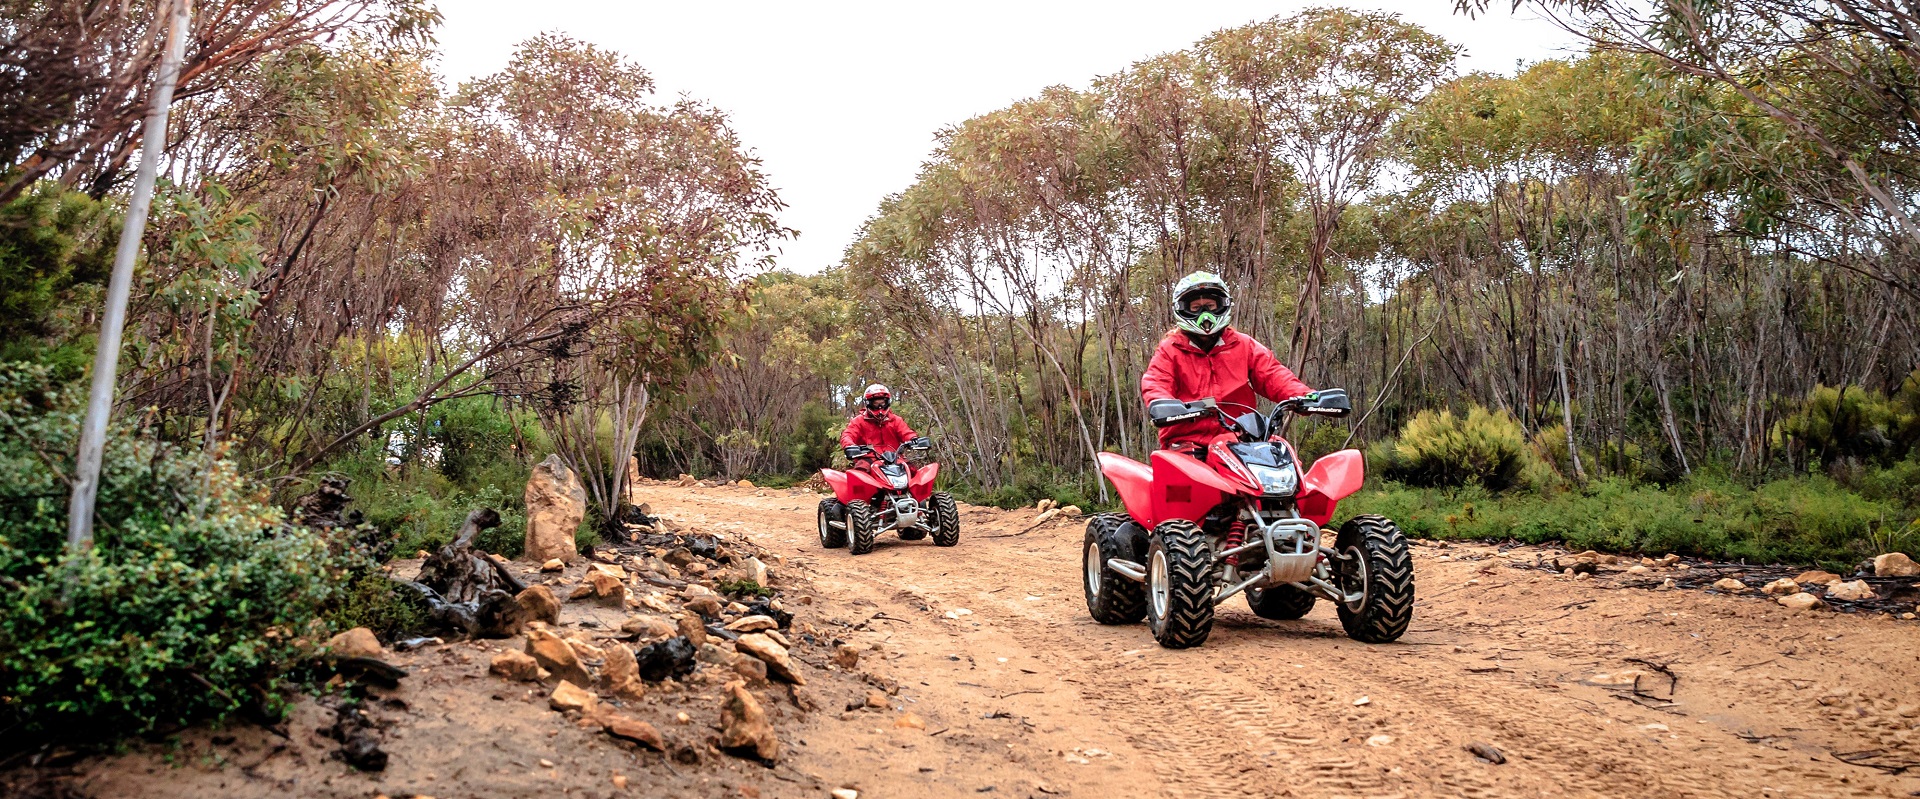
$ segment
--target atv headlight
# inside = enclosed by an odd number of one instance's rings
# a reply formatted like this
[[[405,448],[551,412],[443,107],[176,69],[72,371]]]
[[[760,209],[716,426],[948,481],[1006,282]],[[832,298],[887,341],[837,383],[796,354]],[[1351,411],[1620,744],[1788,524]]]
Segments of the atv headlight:
[[[1261,485],[1263,493],[1273,495],[1293,495],[1298,487],[1299,477],[1297,467],[1291,464],[1276,467],[1252,464],[1246,464],[1248,468]]]
[[[903,489],[907,487],[910,479],[905,475],[889,475],[889,481],[893,488],[898,489]]]

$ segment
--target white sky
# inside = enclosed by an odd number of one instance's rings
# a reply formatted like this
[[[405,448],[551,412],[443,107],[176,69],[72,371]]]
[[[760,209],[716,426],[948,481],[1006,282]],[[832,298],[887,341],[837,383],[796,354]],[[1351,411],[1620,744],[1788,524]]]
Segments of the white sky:
[[[684,94],[727,110],[743,141],[757,153],[787,206],[780,219],[802,235],[785,243],[776,266],[808,274],[833,265],[884,195],[906,189],[931,151],[936,130],[1033,95],[1052,84],[1086,87],[1095,76],[1117,72],[1135,61],[1188,46],[1214,30],[1283,15],[1334,0],[1186,0],[1090,0],[1085,2],[978,0],[967,4],[906,2],[676,2],[596,0],[442,0],[442,72],[456,82],[502,69],[515,44],[543,31],[554,31],[620,51],[653,73],[662,103]],[[1349,7],[1394,11],[1466,48],[1460,69],[1513,73],[1517,60],[1536,61],[1577,51],[1573,37],[1524,11],[1517,18],[1500,11],[1473,21],[1451,13],[1455,0],[1347,1]]]

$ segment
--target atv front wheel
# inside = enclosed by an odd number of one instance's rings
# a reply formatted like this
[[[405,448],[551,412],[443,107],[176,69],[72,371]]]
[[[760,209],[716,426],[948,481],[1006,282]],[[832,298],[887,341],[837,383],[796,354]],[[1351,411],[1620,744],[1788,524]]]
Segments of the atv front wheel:
[[[1349,595],[1359,594],[1357,601],[1338,602],[1339,617],[1349,637],[1366,643],[1386,643],[1399,639],[1411,624],[1415,596],[1413,567],[1407,542],[1395,523],[1383,517],[1370,515],[1351,518],[1340,528],[1335,547],[1342,557],[1336,568],[1336,582],[1341,591]]]
[[[850,552],[854,555],[868,554],[873,548],[877,532],[877,524],[871,508],[867,502],[857,500],[847,504],[847,531],[850,537]]]
[[[1089,612],[1096,622],[1107,625],[1130,624],[1140,621],[1146,614],[1146,589],[1144,585],[1127,578],[1107,567],[1107,561],[1114,559],[1130,559],[1136,556],[1129,542],[1120,533],[1128,518],[1122,514],[1098,514],[1088,521],[1083,542],[1083,587]]]
[[[818,518],[819,538],[823,548],[831,549],[845,547],[848,543],[848,534],[846,528],[846,507],[835,498],[826,498],[819,503]],[[839,527],[833,526],[837,522]]]
[[[1214,619],[1213,554],[1211,544],[1200,528],[1187,520],[1170,520],[1160,524],[1151,534],[1147,566],[1148,621],[1155,639],[1166,648],[1187,648],[1201,645],[1209,636]]]
[[[1296,620],[1305,616],[1315,606],[1316,596],[1291,585],[1283,585],[1266,589],[1250,588],[1245,592],[1250,609],[1259,617],[1272,620]]]
[[[956,503],[952,495],[944,492],[936,492],[931,495],[930,503],[934,511],[933,541],[937,546],[946,547],[956,546],[959,542],[960,534],[960,523]]]

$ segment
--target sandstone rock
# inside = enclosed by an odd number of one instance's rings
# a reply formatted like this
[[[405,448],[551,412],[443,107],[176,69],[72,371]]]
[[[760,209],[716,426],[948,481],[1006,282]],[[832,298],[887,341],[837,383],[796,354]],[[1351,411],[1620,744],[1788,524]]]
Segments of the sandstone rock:
[[[761,632],[773,640],[781,646],[788,649],[792,649],[793,645],[791,641],[777,629],[768,629]]]
[[[750,481],[744,478],[737,481],[735,485],[742,488],[755,488],[754,484]]]
[[[845,644],[837,645],[831,661],[837,666],[846,670],[852,670],[857,667],[860,655],[858,648]]]
[[[857,790],[849,788],[838,788],[831,791],[829,795],[833,799],[858,799],[859,793]]]
[[[696,650],[695,659],[700,662],[714,665],[725,666],[730,664],[737,655],[713,643],[709,642],[700,645]]]
[[[585,515],[586,493],[576,474],[555,453],[534,467],[526,487],[524,497],[527,519],[523,559],[536,562],[558,559],[570,563],[579,559],[574,536]]]
[[[645,696],[645,688],[640,678],[636,659],[631,650],[621,643],[612,642],[605,649],[604,663],[600,675],[602,685],[616,697],[628,701],[637,701]]]
[[[1626,570],[1628,574],[1639,575],[1649,573],[1651,570],[1647,565],[1634,565]]]
[[[765,662],[749,657],[736,657],[730,666],[736,673],[754,683],[763,683],[767,681],[768,670]]]
[[[890,707],[890,700],[887,694],[878,690],[870,690],[866,695],[864,703],[865,707],[877,709],[885,709]]]
[[[805,681],[795,668],[787,649],[762,633],[750,633],[742,636],[735,641],[736,650],[741,653],[753,656],[767,663],[771,676],[796,685],[804,685]]]
[[[528,620],[541,621],[550,624],[557,624],[560,607],[560,602],[546,585],[529,586],[515,597],[516,602],[525,610]]]
[[[555,558],[544,562],[541,567],[541,572],[559,572],[564,570],[565,564],[562,560]]]
[[[1671,567],[1679,563],[1681,558],[1676,554],[1669,553],[1658,560],[1659,565]]]
[[[1061,511],[1057,508],[1051,508],[1040,513],[1036,516],[1033,523],[1036,525],[1046,522],[1058,516]]]
[[[623,633],[636,636],[643,641],[651,641],[679,634],[674,624],[657,616],[647,615],[635,615],[624,621],[620,628]]]
[[[1077,518],[1083,516],[1083,511],[1079,506],[1073,505],[1069,505],[1060,509],[1061,515],[1072,518]]]
[[[1781,578],[1769,583],[1762,589],[1766,594],[1780,596],[1795,594],[1800,592],[1800,585],[1791,579]]]
[[[1037,512],[1045,512],[1057,504],[1054,499],[1047,498],[1037,501],[1035,508]]]
[[[1847,582],[1838,582],[1828,586],[1825,596],[1826,600],[1855,601],[1863,601],[1877,598],[1877,594],[1873,591],[1872,587],[1863,580],[1856,580]]]
[[[689,642],[696,647],[706,642],[708,637],[704,624],[699,616],[690,614],[677,618],[677,628],[680,635],[688,638]]]
[[[745,578],[763,587],[768,585],[770,577],[770,570],[768,566],[756,557],[751,556],[740,562]]]
[[[1840,576],[1824,570],[1814,570],[1801,573],[1793,579],[1801,585],[1827,585],[1843,581]]]
[[[522,652],[508,651],[495,656],[491,661],[489,669],[491,673],[511,681],[522,682],[537,681],[540,668],[538,662],[531,656]]]
[[[926,725],[923,719],[911,712],[905,712],[893,722],[895,727],[901,729],[911,729],[926,730]]]
[[[697,596],[684,604],[687,609],[707,618],[717,618],[721,613],[723,606],[719,599],[713,596]]]
[[[655,751],[666,751],[666,742],[662,735],[648,722],[618,713],[608,713],[603,716],[602,722],[604,730],[614,737],[632,741]]]
[[[539,664],[561,680],[572,682],[576,685],[585,685],[591,682],[590,677],[570,644],[551,631],[544,629],[533,629],[526,632],[526,653],[534,658]]]
[[[627,587],[621,578],[614,576],[613,572],[601,570],[601,565],[597,564],[587,573],[584,587],[590,589],[588,595],[594,602],[614,607],[624,608],[627,595]]]
[[[1780,597],[1776,601],[1781,605],[1795,612],[1803,612],[1820,609],[1826,606],[1820,598],[1810,593],[1802,592]]]
[[[559,711],[577,710],[589,716],[597,706],[597,697],[589,691],[563,679],[552,692],[549,698],[550,706]]]
[[[781,751],[779,741],[760,704],[742,681],[732,681],[724,686],[727,695],[722,705],[720,746],[724,748],[749,750],[760,759],[770,761],[778,758]]]
[[[1659,564],[1659,562],[1650,557],[1643,556],[1640,560],[1640,565],[1651,567]]]
[[[331,637],[328,642],[327,647],[330,653],[337,657],[350,658],[361,657],[378,659],[386,656],[386,652],[369,628],[363,627],[356,627]]]
[[[778,623],[772,618],[765,615],[748,615],[740,618],[726,625],[725,629],[736,632],[746,633],[777,629]]]
[[[1905,554],[1900,552],[1893,552],[1873,557],[1874,576],[1881,577],[1901,577],[1920,576],[1920,565]]]
[[[676,484],[679,487],[686,488],[695,487],[699,481],[691,475],[683,473],[678,476]]]
[[[1730,593],[1741,593],[1747,591],[1748,587],[1739,579],[1729,577],[1723,578],[1715,582],[1712,587]]]

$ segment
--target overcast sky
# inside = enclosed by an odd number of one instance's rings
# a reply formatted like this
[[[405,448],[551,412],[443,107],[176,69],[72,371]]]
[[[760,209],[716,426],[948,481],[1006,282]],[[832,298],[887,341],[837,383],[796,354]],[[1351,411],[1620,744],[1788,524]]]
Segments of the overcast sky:
[[[882,197],[906,188],[932,150],[935,131],[1034,94],[1048,85],[1087,86],[1095,76],[1120,71],[1135,61],[1188,46],[1213,31],[1329,2],[1213,0],[1125,0],[940,3],[639,1],[596,0],[442,0],[442,72],[456,82],[502,69],[516,44],[542,31],[559,32],[622,52],[653,73],[662,103],[682,94],[725,108],[744,142],[757,153],[787,206],[781,221],[802,234],[782,247],[777,266],[810,274],[833,264]],[[1517,17],[1498,12],[1473,21],[1452,13],[1454,0],[1355,1],[1347,6],[1394,11],[1466,48],[1461,69],[1513,73],[1516,62],[1558,57],[1578,49],[1571,36],[1526,12]]]

